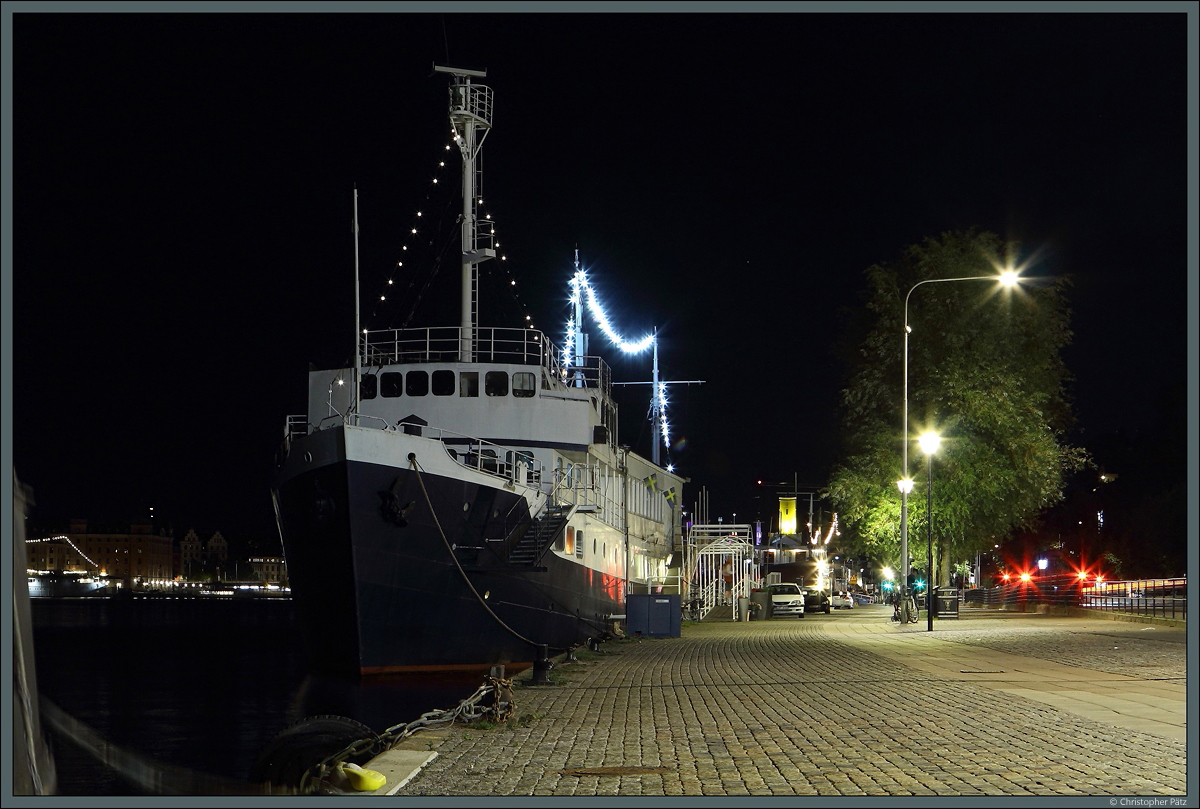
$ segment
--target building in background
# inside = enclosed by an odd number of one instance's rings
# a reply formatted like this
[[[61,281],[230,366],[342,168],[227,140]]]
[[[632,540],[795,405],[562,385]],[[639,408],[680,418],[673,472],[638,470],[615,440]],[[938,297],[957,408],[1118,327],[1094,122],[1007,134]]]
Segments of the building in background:
[[[286,563],[284,557],[265,556],[263,557],[252,557],[249,561],[253,579],[266,584],[287,586],[287,576]]]
[[[158,589],[170,584],[175,575],[172,537],[164,533],[154,534],[151,524],[133,523],[125,532],[90,529],[86,520],[72,520],[68,533],[26,540],[27,564],[30,573],[31,595],[35,594],[34,577],[56,577],[57,581],[91,579],[95,589],[106,587],[123,587],[141,589]]]

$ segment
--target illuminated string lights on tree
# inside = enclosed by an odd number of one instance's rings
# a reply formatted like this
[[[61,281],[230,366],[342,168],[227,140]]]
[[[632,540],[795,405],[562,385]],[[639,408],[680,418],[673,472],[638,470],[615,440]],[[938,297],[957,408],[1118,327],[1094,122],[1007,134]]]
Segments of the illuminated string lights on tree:
[[[807,523],[810,533],[812,545],[827,546],[834,536],[840,536],[840,531],[838,525],[838,516],[836,512],[832,515],[832,521],[822,541],[819,526],[815,533],[811,522]]]

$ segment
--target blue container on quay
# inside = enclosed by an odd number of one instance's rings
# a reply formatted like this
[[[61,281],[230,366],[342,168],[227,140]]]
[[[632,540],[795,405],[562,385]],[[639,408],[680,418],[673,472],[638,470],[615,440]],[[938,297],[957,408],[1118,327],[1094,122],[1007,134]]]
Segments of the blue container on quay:
[[[647,637],[681,637],[682,616],[680,595],[676,594],[628,594],[626,606],[626,627],[629,635]]]

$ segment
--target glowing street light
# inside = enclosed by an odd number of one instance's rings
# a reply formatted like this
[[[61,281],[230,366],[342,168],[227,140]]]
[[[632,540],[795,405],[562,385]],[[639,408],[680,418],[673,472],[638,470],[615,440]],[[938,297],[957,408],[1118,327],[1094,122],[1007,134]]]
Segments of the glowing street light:
[[[911,330],[908,320],[908,311],[909,299],[916,288],[927,283],[965,281],[995,281],[1006,287],[1014,287],[1019,281],[1019,274],[1011,269],[1007,269],[996,276],[985,276],[950,278],[937,278],[920,281],[911,287],[905,297],[904,322],[903,363],[902,469],[904,477],[898,484],[902,495],[901,506],[901,570],[908,570],[908,496],[912,488],[908,465],[909,426],[908,421],[908,343]],[[907,595],[904,584],[906,580],[902,575],[900,582],[902,596]],[[907,610],[908,599],[902,598],[903,609]]]

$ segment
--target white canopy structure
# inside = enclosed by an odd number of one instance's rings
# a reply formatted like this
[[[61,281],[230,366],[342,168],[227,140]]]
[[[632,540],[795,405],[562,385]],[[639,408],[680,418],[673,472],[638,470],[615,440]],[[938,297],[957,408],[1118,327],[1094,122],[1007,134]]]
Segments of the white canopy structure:
[[[714,608],[723,603],[731,603],[734,609],[734,620],[741,620],[738,610],[738,597],[748,598],[751,589],[758,584],[759,574],[755,549],[752,543],[752,525],[692,525],[685,543],[685,568],[688,572],[688,599],[701,601],[701,615],[706,615]]]

